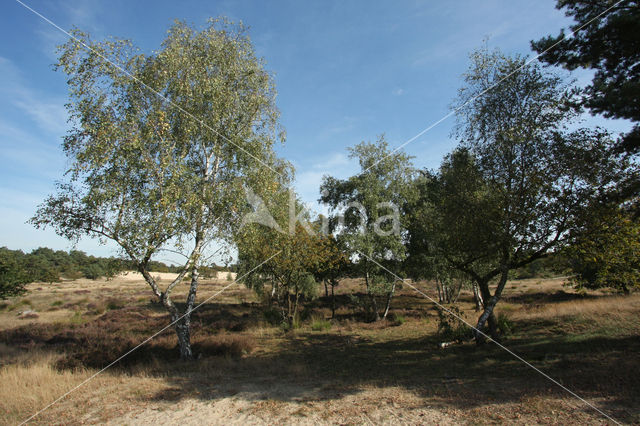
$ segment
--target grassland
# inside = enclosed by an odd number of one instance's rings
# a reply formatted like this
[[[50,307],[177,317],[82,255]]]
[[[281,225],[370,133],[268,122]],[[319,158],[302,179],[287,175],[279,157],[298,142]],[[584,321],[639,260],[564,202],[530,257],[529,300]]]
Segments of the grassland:
[[[339,423],[434,423],[611,424],[594,410],[493,344],[478,348],[470,342],[439,349],[437,312],[431,302],[405,285],[392,302],[394,319],[377,323],[364,323],[347,295],[363,290],[359,280],[346,280],[337,287],[337,317],[330,320],[330,301],[322,297],[313,301],[300,328],[288,332],[266,321],[261,305],[252,292],[237,284],[194,312],[192,340],[199,359],[192,363],[177,363],[173,329],[164,332],[33,419],[36,424],[85,424],[109,422],[116,424],[180,423],[184,424]],[[30,285],[28,295],[0,304],[0,421],[9,425],[21,422],[86,379],[169,322],[163,308],[152,302],[149,290],[142,281],[117,279]],[[511,331],[503,343],[551,377],[623,423],[640,423],[640,295],[623,297],[600,292],[578,294],[563,286],[563,279],[510,281],[498,310]],[[229,283],[224,280],[203,282],[197,299],[204,300]],[[468,320],[476,319],[470,294],[464,293],[459,304]],[[36,310],[36,315],[18,316],[25,310]],[[428,283],[416,283],[431,294]]]

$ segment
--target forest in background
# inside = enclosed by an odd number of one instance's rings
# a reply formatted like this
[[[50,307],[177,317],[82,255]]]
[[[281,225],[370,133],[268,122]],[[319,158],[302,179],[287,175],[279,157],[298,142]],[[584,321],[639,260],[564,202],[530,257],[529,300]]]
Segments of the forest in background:
[[[97,257],[78,250],[65,251],[42,247],[35,249],[28,253],[18,250],[13,250],[6,247],[0,247],[0,282],[3,286],[10,283],[19,283],[23,285],[32,282],[41,282],[50,283],[60,281],[64,279],[70,280],[82,278],[90,279],[109,278],[123,271],[134,270],[135,266],[128,260],[115,257]],[[151,261],[148,269],[153,272],[177,273],[180,268],[160,261]],[[211,276],[214,271],[231,271],[233,267],[229,268],[213,264],[205,267],[202,273],[205,277]],[[15,291],[20,292],[21,286]]]

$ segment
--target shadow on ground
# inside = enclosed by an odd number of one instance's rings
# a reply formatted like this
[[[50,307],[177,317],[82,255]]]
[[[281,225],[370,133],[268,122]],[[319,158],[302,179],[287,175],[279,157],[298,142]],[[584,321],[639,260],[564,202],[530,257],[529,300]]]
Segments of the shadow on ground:
[[[401,387],[429,399],[431,407],[444,406],[466,409],[500,403],[519,402],[538,396],[571,397],[566,391],[492,343],[479,348],[468,342],[440,350],[435,336],[402,338],[373,341],[341,328],[327,332],[281,332],[263,338],[278,340],[269,349],[252,351],[260,338],[245,331],[260,323],[261,313],[258,305],[248,304],[212,304],[205,305],[194,317],[194,351],[203,357],[192,363],[181,363],[176,360],[175,337],[171,328],[126,358],[118,368],[125,372],[130,367],[156,363],[151,372],[166,377],[168,387],[149,399],[159,401],[174,401],[187,397],[208,400],[240,394],[246,399],[292,401],[339,399],[343,396],[360,392],[363,387]],[[589,335],[582,336],[538,333],[558,323],[514,323],[518,332],[504,343],[507,347],[586,400],[598,400],[597,406],[622,421],[635,422],[639,420],[640,382],[640,336],[609,337]],[[100,369],[138,343],[152,331],[162,328],[169,321],[166,316],[154,314],[148,307],[134,307],[110,311],[91,321],[70,325],[31,325],[1,332],[0,341],[27,350],[35,348],[63,353],[59,368],[91,367]],[[576,399],[575,404],[587,412],[590,408]]]
[[[329,400],[360,392],[363,387],[401,387],[428,399],[430,405],[466,410],[498,403],[518,403],[539,396],[573,399],[571,395],[536,371],[494,344],[478,347],[471,343],[456,345],[443,350],[438,348],[438,341],[433,337],[399,339],[376,342],[351,334],[305,332],[286,336],[278,351],[267,354],[254,354],[233,360],[209,360],[206,375],[177,375],[169,379],[176,398],[187,396],[209,400],[241,394],[244,399],[290,401]],[[587,400],[598,400],[596,406],[619,420],[633,422],[639,421],[640,382],[640,338],[636,336],[619,337],[585,336],[581,338],[530,334],[526,324],[515,323],[522,332],[503,342],[511,350],[569,389]],[[598,415],[585,404],[575,398],[574,405],[583,411]],[[539,323],[531,327],[546,325]]]

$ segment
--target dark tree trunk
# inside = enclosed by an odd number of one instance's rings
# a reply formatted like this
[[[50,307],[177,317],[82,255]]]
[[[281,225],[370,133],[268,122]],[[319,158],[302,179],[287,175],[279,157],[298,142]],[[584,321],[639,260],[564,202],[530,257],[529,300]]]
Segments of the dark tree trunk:
[[[438,295],[438,299],[439,303],[444,303],[443,291],[442,293],[442,291],[440,281],[439,283],[437,276],[436,278],[436,286]]]
[[[292,321],[292,325],[291,323],[292,327],[297,320],[298,320],[298,311],[300,292],[296,289],[295,302],[294,307]]]
[[[374,320],[376,322],[380,320],[380,316],[377,307],[377,301],[374,294],[371,294],[372,310],[373,310]]]
[[[334,291],[335,287],[335,285],[332,281],[331,285],[331,289],[332,307],[332,319],[336,318],[335,317],[336,306],[335,299],[335,295]]]
[[[291,295],[287,290],[287,320],[289,327],[293,327],[293,321],[292,308],[293,304],[292,302]]]
[[[328,297],[329,293],[328,295],[328,287],[327,280],[323,280],[324,287],[325,291],[325,297]]]

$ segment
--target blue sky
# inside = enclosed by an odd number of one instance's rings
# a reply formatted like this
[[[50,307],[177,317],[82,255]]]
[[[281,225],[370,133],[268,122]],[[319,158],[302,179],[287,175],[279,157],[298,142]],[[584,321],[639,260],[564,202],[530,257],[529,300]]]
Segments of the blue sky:
[[[275,75],[282,123],[287,131],[287,143],[277,150],[297,167],[296,188],[304,200],[314,205],[323,173],[343,178],[357,172],[356,164],[347,158],[346,148],[364,140],[373,140],[384,132],[391,145],[397,147],[447,114],[467,65],[467,54],[488,38],[489,48],[498,47],[506,52],[530,55],[529,41],[553,33],[570,23],[550,0],[372,1],[179,1],[24,0],[26,4],[66,30],[76,25],[98,39],[110,35],[130,39],[148,53],[158,48],[173,19],[182,19],[196,26],[203,26],[208,18],[223,15],[247,25],[258,54],[265,59],[268,70]],[[66,87],[64,75],[52,71],[56,45],[66,40],[64,34],[13,0],[6,0],[0,7],[0,159],[0,245],[27,250],[42,246],[68,250],[72,244],[49,231],[36,230],[25,223],[68,165],[59,146],[66,129]],[[450,117],[405,147],[419,167],[437,168],[443,156],[456,145],[450,134],[454,121]],[[112,245],[102,246],[91,240],[79,243],[78,248],[97,255],[116,254]],[[629,124],[586,117],[587,123],[603,125],[614,131],[625,131]],[[590,74],[583,72],[572,75],[581,83],[587,83]]]

